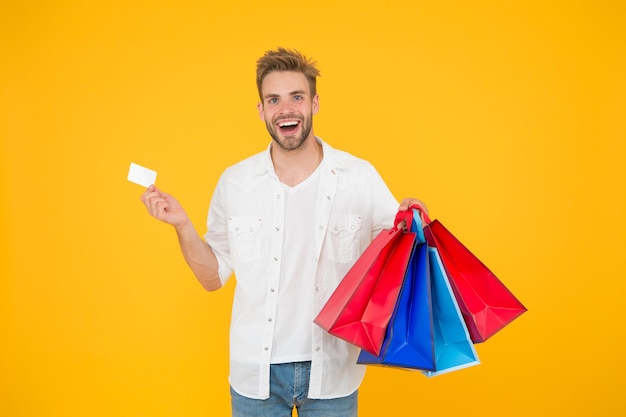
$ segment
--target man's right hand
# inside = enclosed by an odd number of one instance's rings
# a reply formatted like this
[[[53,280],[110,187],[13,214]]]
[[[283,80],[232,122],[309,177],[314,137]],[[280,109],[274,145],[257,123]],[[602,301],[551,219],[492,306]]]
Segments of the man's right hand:
[[[157,189],[154,185],[150,185],[142,195],[141,200],[147,208],[150,215],[175,227],[179,242],[184,258],[196,277],[206,290],[211,291],[219,289],[222,285],[218,273],[218,260],[208,244],[198,235],[185,211],[175,198]]]
[[[147,208],[150,215],[164,222],[172,225],[177,228],[181,228],[189,223],[189,218],[186,212],[175,198],[168,194],[161,191],[154,185],[150,185],[141,196],[141,200]]]

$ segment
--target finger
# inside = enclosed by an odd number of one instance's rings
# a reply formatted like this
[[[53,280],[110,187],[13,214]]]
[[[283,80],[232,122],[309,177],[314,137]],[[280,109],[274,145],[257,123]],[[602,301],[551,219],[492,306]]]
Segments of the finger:
[[[159,191],[158,189],[154,188],[155,189],[151,191],[147,189],[141,196],[140,199],[145,202],[143,203],[150,201],[151,199],[158,198],[164,198],[168,195]]]
[[[155,193],[146,191],[141,195],[140,199],[144,205],[145,205],[149,212],[151,211],[151,208],[153,200],[157,197]]]
[[[156,216],[157,204],[157,202],[162,199],[157,195],[155,193],[151,193],[151,194],[146,195],[143,200],[144,203],[148,211],[151,216]]]
[[[164,210],[164,208],[161,200],[154,200],[152,206],[152,214],[155,218],[160,219],[164,218],[162,213]]]
[[[400,211],[404,211],[408,210],[413,201],[415,201],[415,199],[412,199],[407,198],[403,199],[398,209]]]
[[[153,192],[154,192],[161,197],[166,198],[169,196],[169,195],[158,188],[153,184],[151,185]]]
[[[411,198],[413,199],[405,199],[403,202],[403,206],[406,206],[405,210],[407,210],[413,206],[418,205],[421,211],[422,209],[427,215],[428,213],[428,209],[426,205],[420,200]]]
[[[152,212],[153,216],[162,219],[164,214],[168,207],[167,203],[163,198],[157,197],[152,200],[151,205]]]
[[[415,203],[413,204],[417,204],[421,207],[425,214],[429,215],[429,211],[428,208],[424,202],[420,200],[415,200]]]
[[[150,200],[151,197],[158,195],[158,194],[153,188],[151,191],[150,187],[140,195],[140,200],[146,204],[146,202]]]

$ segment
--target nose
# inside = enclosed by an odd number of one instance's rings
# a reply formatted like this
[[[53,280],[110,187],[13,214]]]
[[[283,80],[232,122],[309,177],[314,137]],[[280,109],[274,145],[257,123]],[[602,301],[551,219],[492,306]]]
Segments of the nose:
[[[277,113],[281,115],[293,113],[293,105],[290,100],[283,100],[279,105],[277,112]]]

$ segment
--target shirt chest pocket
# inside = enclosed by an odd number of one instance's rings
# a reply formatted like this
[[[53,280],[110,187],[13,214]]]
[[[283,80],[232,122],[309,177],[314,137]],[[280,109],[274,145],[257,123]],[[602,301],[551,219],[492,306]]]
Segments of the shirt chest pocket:
[[[261,251],[261,231],[263,222],[261,218],[257,217],[229,217],[228,222],[229,237],[231,244],[231,252],[235,262],[247,262],[259,258]]]
[[[328,257],[333,261],[341,263],[351,262],[357,259],[360,254],[361,217],[357,215],[335,215],[330,218],[328,233]]]

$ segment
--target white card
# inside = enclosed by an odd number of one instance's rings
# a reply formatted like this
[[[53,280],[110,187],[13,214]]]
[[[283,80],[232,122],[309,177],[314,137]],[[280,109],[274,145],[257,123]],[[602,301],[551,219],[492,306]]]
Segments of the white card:
[[[148,188],[151,184],[155,184],[156,180],[157,172],[147,168],[131,162],[127,178],[129,181]]]

